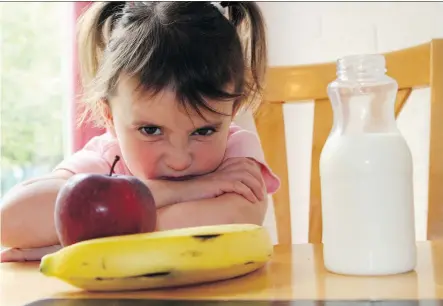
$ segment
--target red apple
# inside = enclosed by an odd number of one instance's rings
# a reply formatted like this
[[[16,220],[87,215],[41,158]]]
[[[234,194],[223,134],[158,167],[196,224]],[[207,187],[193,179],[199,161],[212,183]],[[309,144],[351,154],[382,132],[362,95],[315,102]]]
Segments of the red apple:
[[[109,174],[77,174],[72,176],[60,190],[56,199],[54,220],[57,234],[62,246],[70,245],[78,242],[95,238],[155,231],[157,218],[155,201],[149,188],[136,177],[112,174],[119,157],[117,156],[112,166]]]

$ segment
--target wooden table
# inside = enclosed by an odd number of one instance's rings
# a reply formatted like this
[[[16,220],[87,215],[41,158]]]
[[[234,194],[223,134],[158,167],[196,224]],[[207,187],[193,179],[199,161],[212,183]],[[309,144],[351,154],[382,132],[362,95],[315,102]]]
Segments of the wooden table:
[[[83,297],[96,298],[115,298],[119,297],[144,298],[195,299],[272,300],[309,299],[313,300],[346,299],[368,299],[372,300],[389,299],[443,299],[443,241],[418,242],[418,262],[416,270],[405,274],[381,277],[352,277],[333,274],[324,270],[322,259],[322,245],[310,245],[276,246],[273,259],[265,268],[242,277],[226,281],[191,287],[169,290],[144,291],[120,293],[89,293],[82,291],[54,278],[45,277],[38,272],[38,262],[18,263],[6,263],[0,264],[0,306],[21,306],[34,300],[49,298],[79,298]]]

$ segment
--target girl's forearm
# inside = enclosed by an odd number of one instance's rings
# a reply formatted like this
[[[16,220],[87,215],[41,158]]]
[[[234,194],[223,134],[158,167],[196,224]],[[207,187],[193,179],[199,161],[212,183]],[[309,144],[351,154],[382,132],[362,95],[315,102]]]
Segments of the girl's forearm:
[[[263,201],[252,204],[242,196],[232,193],[228,193],[218,197],[188,202],[180,203],[163,207],[158,209],[157,230],[164,230],[188,227],[210,225],[241,223],[249,223],[262,225],[267,207],[267,196]],[[52,221],[49,221],[53,226],[48,226],[48,222],[44,223],[35,222],[35,220],[26,220],[30,223],[26,226],[37,235],[21,235],[26,232],[22,231],[23,227],[16,228],[16,236],[13,235],[12,227],[11,223],[7,224],[7,238],[4,245],[21,249],[8,249],[0,253],[0,261],[12,261],[37,260],[46,254],[57,250],[62,247],[56,244],[60,243],[55,236],[55,232]],[[2,214],[6,212],[10,215],[13,211],[10,205],[8,209],[2,210]],[[29,206],[33,207],[36,203],[27,202]],[[46,207],[47,213],[50,209],[51,216],[53,208],[49,209]],[[44,186],[49,189],[55,188],[51,183],[52,187]],[[46,204],[54,202],[46,201]],[[49,190],[50,193],[56,190]],[[38,185],[43,185],[40,181]],[[17,204],[15,208],[20,207]]]
[[[234,193],[228,193],[218,197],[199,199],[202,195],[202,186],[197,182],[192,180],[179,182],[155,180],[147,183],[153,194],[158,210],[158,229],[165,229],[214,224],[235,223],[252,223],[261,224],[266,210],[266,200],[258,203],[251,203],[242,196]],[[0,224],[1,234],[0,245],[15,248],[32,248],[50,246],[59,243],[56,233],[53,216],[56,197],[60,189],[72,174],[64,173],[57,176],[48,176],[28,181],[17,186],[6,195],[0,213],[1,220]]]
[[[0,211],[0,245],[7,247],[20,248],[33,248],[49,246],[59,243],[56,233],[54,221],[54,208],[58,192],[72,174],[67,172],[59,173],[26,181],[16,186],[8,192],[4,198]],[[150,188],[156,201],[157,207],[163,207],[167,205],[174,204],[182,201],[182,195],[193,185],[188,182],[150,181],[148,185]]]
[[[179,203],[193,201],[201,199],[207,197],[202,190],[204,189],[202,181],[192,180],[180,181],[156,180],[152,180],[145,182],[151,191],[153,195],[156,205],[157,209],[167,206]]]
[[[161,180],[148,180],[150,181],[144,182],[150,190],[154,198],[157,209],[168,205],[179,203],[181,200],[181,195],[184,183],[185,182],[180,182]]]
[[[218,197],[188,202],[180,203],[158,209],[157,226],[157,230],[164,230],[187,227],[224,224],[237,223],[249,223],[262,225],[267,208],[267,196],[263,201],[256,203],[251,203],[242,196],[232,193],[228,193]]]
[[[0,224],[0,231],[1,235],[0,244],[4,246],[18,248],[33,248],[53,245],[59,243],[56,233],[54,223],[54,205],[59,189],[65,184],[66,178],[47,177],[26,182],[16,187],[5,196],[0,212],[1,221]]]

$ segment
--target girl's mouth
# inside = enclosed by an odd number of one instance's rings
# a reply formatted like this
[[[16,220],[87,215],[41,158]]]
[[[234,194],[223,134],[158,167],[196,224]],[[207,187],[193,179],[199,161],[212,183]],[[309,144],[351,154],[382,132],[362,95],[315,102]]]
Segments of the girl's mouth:
[[[180,176],[176,177],[170,176],[163,176],[159,178],[159,179],[171,181],[182,181],[191,179],[196,176],[188,175],[186,176]]]

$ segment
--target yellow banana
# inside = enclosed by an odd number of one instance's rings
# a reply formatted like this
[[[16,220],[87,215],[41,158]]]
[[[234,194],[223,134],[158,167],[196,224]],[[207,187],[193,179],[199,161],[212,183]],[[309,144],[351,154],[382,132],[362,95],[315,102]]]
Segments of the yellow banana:
[[[268,233],[264,227],[250,224],[232,224],[226,225],[205,226],[172,230],[101,238],[84,241],[68,246],[56,252],[43,257],[40,264],[40,273],[58,278],[74,286],[91,291],[114,291],[170,287],[194,284],[227,279],[247,274],[265,265],[272,255],[273,249],[272,243]]]

